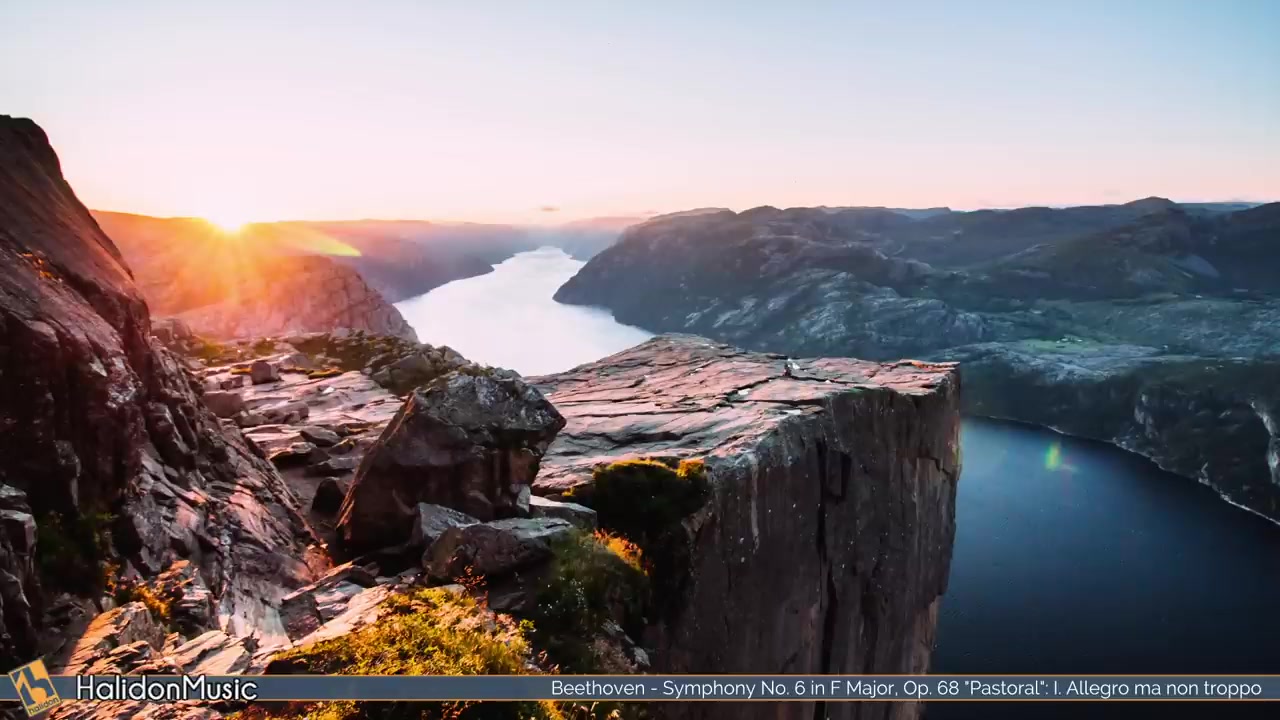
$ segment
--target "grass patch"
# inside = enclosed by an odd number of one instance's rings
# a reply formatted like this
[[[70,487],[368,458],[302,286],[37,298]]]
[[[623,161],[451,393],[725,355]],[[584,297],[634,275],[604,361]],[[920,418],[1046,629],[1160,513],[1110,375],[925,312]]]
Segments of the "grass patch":
[[[278,657],[311,674],[403,675],[438,675],[531,674],[539,671],[531,665],[532,651],[527,635],[532,631],[528,623],[518,623],[508,617],[489,613],[482,603],[471,597],[433,587],[389,598],[383,606],[384,612],[378,622],[345,636],[283,653]],[[311,720],[407,720],[411,719],[450,720],[557,720],[566,716],[552,703],[486,703],[463,701],[431,703],[397,702],[374,703],[338,702],[296,707],[279,714],[257,714],[257,708],[242,715],[246,718],[307,718]]]
[[[604,533],[591,534],[580,532],[557,542],[553,548],[555,558],[536,595],[536,608],[531,616],[534,642],[562,670],[575,673],[594,673],[617,672],[622,663],[607,657],[607,643],[600,643],[605,623],[611,621],[631,632],[642,628],[649,597],[649,582],[641,564],[641,552],[637,546],[622,538]]]
[[[44,586],[82,595],[95,594],[108,588],[114,574],[113,567],[108,562],[111,547],[110,528],[116,517],[109,513],[94,513],[70,517],[56,512],[50,512],[37,519],[36,561]]]

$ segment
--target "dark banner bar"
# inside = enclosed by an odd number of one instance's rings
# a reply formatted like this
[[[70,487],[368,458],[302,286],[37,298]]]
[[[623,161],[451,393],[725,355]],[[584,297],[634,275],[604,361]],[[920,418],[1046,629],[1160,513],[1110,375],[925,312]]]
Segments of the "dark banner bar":
[[[49,676],[59,701],[137,700],[172,703],[180,700],[239,701],[407,700],[412,701],[468,700],[651,701],[994,701],[1280,701],[1280,676],[960,676],[929,675],[919,676],[725,675],[537,676],[156,676]],[[0,700],[20,700],[12,678],[0,680]]]

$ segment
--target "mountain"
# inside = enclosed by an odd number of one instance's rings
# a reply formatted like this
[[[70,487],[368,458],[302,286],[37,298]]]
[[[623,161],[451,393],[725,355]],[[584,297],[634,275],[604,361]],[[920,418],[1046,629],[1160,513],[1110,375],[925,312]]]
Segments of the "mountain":
[[[119,248],[132,269],[142,292],[157,314],[181,318],[200,334],[216,338],[251,337],[349,328],[414,339],[414,331],[395,308],[366,283],[359,273],[333,259],[339,253],[356,251],[332,236],[271,225],[253,225],[231,234],[197,218],[159,218],[97,211],[93,217]]]
[[[510,225],[416,221],[359,220],[336,222],[290,222],[277,224],[284,233],[299,232],[334,239],[355,250],[334,255],[336,261],[354,269],[389,302],[395,302],[422,294],[451,281],[485,274],[492,271],[492,266],[519,252],[536,249],[541,243],[525,228]]]
[[[759,208],[661,217],[629,229],[615,245],[595,256],[555,294],[558,301],[609,308],[619,321],[657,332],[691,332],[753,349],[800,355],[842,355],[886,360],[904,357],[961,361],[968,411],[1030,422],[1116,443],[1152,458],[1165,467],[1215,486],[1232,501],[1280,520],[1279,385],[1274,382],[1280,354],[1280,203],[1208,215],[1158,197],[1120,205],[942,213],[916,218],[877,208]]]
[[[644,216],[613,216],[590,218],[570,222],[547,228],[531,229],[531,235],[547,245],[558,247],[576,259],[587,260],[614,243],[626,228],[642,223],[648,218]]]
[[[123,257],[67,184],[43,130],[29,120],[0,116],[0,374],[0,500],[6,531],[0,534],[0,565],[5,581],[0,588],[0,661],[15,666],[61,650],[60,640],[76,641],[115,588],[137,575],[183,577],[191,611],[199,616],[197,632],[257,634],[257,641],[270,642],[278,599],[317,577],[307,560],[319,542],[279,474],[235,429],[224,427],[200,399],[201,389],[182,362],[151,337],[151,315]],[[118,636],[101,647],[115,647]]]

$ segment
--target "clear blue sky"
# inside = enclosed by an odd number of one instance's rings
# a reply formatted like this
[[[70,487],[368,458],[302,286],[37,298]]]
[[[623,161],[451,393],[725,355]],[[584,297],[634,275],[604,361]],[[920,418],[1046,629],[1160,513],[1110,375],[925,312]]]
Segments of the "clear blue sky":
[[[48,129],[72,182],[90,206],[163,215],[216,215],[245,219],[375,217],[503,220],[667,211],[699,206],[810,205],[988,206],[1116,202],[1157,194],[1183,200],[1280,198],[1280,1],[1017,2],[620,2],[594,1],[360,2],[5,0],[0,9],[0,112],[32,117]]]

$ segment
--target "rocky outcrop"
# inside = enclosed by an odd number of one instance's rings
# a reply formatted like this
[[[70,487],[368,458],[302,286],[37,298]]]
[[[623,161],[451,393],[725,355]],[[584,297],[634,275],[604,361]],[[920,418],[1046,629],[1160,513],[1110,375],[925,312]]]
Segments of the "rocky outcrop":
[[[1231,500],[1279,521],[1266,425],[1280,399],[1275,383],[1252,385],[1246,377],[1265,377],[1280,358],[1280,284],[1271,249],[1280,226],[1280,204],[1220,211],[1151,198],[1121,206],[932,214],[919,218],[881,209],[766,208],[662,218],[629,229],[618,243],[598,255],[556,293],[557,300],[608,307],[620,321],[658,332],[691,332],[756,350],[888,360],[904,357],[974,362],[978,380],[966,388],[969,411],[1017,419],[1119,444],[1153,458],[1166,468],[1216,487]],[[1091,348],[1082,361],[1051,349],[1060,343]],[[1143,346],[1142,363],[1133,362],[1133,346]],[[1004,381],[1001,374],[1007,365],[1019,380]],[[1157,398],[1160,408],[1146,408],[1144,398]],[[1104,416],[1112,418],[1104,430],[1096,422]]]
[[[0,484],[0,620],[0,662],[8,662],[12,666],[19,665],[33,654],[37,647],[37,628],[43,595],[36,567],[36,524],[25,494],[12,486]]]
[[[408,539],[415,505],[430,502],[454,508],[482,520],[528,514],[530,488],[543,453],[565,420],[539,393],[514,374],[487,370],[453,371],[414,391],[365,457],[344,502],[337,528],[348,548],[367,549],[399,544]]]
[[[25,492],[40,536],[34,555],[45,585],[91,596],[102,592],[108,575],[152,577],[183,559],[195,565],[217,601],[216,627],[233,635],[254,635],[266,641],[281,633],[272,607],[291,589],[308,583],[325,560],[294,498],[274,469],[250,448],[237,428],[225,426],[200,401],[201,388],[180,360],[151,338],[149,313],[120,255],[62,178],[57,158],[42,131],[30,121],[0,116],[0,385],[0,483]],[[6,630],[16,639],[24,620],[40,617],[38,594],[13,571],[32,610],[11,621],[8,616],[18,605],[5,593]],[[17,644],[16,652],[29,660],[34,649]]]
[[[552,542],[568,537],[573,527],[568,521],[552,518],[511,518],[484,523],[467,523],[448,528],[432,542],[424,559],[424,565],[432,576],[443,579],[463,578],[470,573],[489,579],[496,579],[512,572],[546,563],[553,557]]]
[[[954,526],[954,501],[959,469],[959,382],[953,366],[907,362],[881,364],[844,359],[804,360],[746,352],[698,338],[668,335],[573,371],[533,380],[564,415],[568,423],[547,452],[534,492],[549,497],[577,494],[592,484],[595,467],[631,457],[703,459],[711,491],[705,506],[682,523],[688,539],[688,578],[646,638],[656,670],[668,672],[846,673],[911,673],[927,671],[938,605],[948,577]],[[909,705],[832,704],[822,708],[800,703],[786,705],[669,704],[663,716],[678,718],[840,718],[917,718],[921,708]]]
[[[175,314],[200,334],[217,338],[257,337],[304,332],[320,332],[343,328],[416,340],[415,332],[395,307],[386,301],[355,272],[326,257],[279,256],[260,260],[270,268],[253,286],[245,275],[225,300]]]

